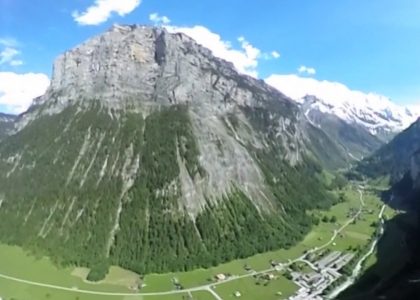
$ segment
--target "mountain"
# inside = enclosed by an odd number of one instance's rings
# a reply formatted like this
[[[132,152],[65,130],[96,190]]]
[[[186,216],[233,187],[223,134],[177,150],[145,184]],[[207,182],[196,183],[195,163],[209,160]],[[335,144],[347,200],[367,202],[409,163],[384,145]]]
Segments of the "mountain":
[[[106,32],[61,55],[55,62],[50,86],[45,95],[35,100],[31,108],[16,121],[14,134],[4,139],[0,146],[0,241],[20,245],[38,254],[48,255],[59,264],[91,267],[90,280],[97,280],[103,277],[110,263],[141,273],[176,271],[208,266],[269,250],[289,247],[301,239],[310,229],[313,219],[306,211],[315,208],[328,208],[336,199],[325,187],[318,159],[327,159],[321,144],[330,142],[323,132],[308,122],[297,105],[284,95],[260,80],[238,74],[233,65],[213,56],[211,52],[183,34],[172,34],[161,28],[116,25]]]
[[[0,113],[0,140],[2,139],[9,134],[10,134],[13,129],[14,123],[17,117],[13,115]]]
[[[366,271],[356,283],[341,295],[339,299],[355,300],[360,299],[420,299],[420,289],[417,283],[420,272],[420,258],[418,254],[420,250],[420,127],[420,119],[394,138],[391,142],[380,149],[370,157],[360,162],[357,169],[366,175],[373,177],[391,176],[391,189],[383,194],[384,200],[388,201],[389,205],[405,212],[398,214],[385,223],[385,232],[378,245],[376,258],[377,262]]]
[[[413,109],[401,107],[393,103],[387,97],[372,95],[364,95],[350,94],[348,99],[342,98],[338,95],[337,97],[327,98],[322,99],[318,98],[307,108],[309,112],[317,112],[327,114],[334,115],[349,124],[355,124],[364,128],[372,134],[385,141],[397,133],[408,127],[416,118],[420,116],[420,113]],[[302,99],[297,101],[301,103]]]
[[[342,84],[336,82],[320,81],[310,78],[303,78],[293,75],[274,75],[266,79],[267,83],[277,88],[291,98],[300,103],[305,104],[305,110],[307,114],[328,115],[333,115],[352,126],[356,124],[358,128],[363,128],[373,135],[384,142],[388,141],[398,133],[405,129],[417,119],[420,115],[420,107],[405,107],[397,105],[388,98],[380,95],[352,90]],[[307,96],[312,96],[308,102]]]
[[[310,122],[315,126],[322,130],[337,146],[341,152],[341,156],[349,163],[353,161],[362,159],[363,157],[372,153],[381,147],[384,143],[379,137],[373,134],[365,127],[359,123],[346,121],[332,112],[324,111],[321,109],[316,109],[317,105],[322,101],[313,96],[306,96],[300,100],[302,111]]]
[[[391,175],[392,182],[398,182],[410,168],[412,164],[413,156],[420,147],[420,118],[408,128],[394,138],[394,139],[371,156],[362,161],[357,168],[362,173],[375,177]]]
[[[411,159],[410,174],[411,178],[413,182],[413,188],[416,189],[420,190],[420,147],[413,155]]]

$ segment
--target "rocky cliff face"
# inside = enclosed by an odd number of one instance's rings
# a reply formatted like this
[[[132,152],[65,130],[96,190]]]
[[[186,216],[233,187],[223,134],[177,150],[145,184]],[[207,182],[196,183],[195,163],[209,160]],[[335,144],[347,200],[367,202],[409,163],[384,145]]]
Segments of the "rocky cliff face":
[[[15,121],[17,117],[13,115],[5,114],[0,113],[0,140],[4,138],[4,137],[8,135],[13,131],[14,125],[14,121]]]
[[[281,93],[258,80],[238,74],[231,64],[216,58],[210,52],[182,34],[170,34],[163,29],[138,26],[115,26],[110,30],[61,55],[55,63],[51,86],[18,121],[17,132],[0,143],[0,240],[43,251],[59,262],[92,267],[94,274],[103,273],[108,263],[117,264],[138,272],[164,272],[206,266],[272,249],[290,246],[308,231],[313,219],[305,214],[308,209],[327,207],[334,201],[320,178],[321,168],[314,158],[324,153],[321,143],[328,145],[328,139],[302,116],[298,107]]]
[[[43,102],[52,97],[56,101],[54,105],[56,109],[80,100],[96,100],[100,94],[102,105],[110,109],[140,110],[146,114],[148,106],[178,104],[193,104],[193,107],[199,107],[206,115],[230,112],[235,105],[257,106],[274,98],[284,99],[285,97],[260,81],[244,76],[239,76],[232,64],[214,57],[209,50],[198,45],[190,38],[182,34],[170,34],[165,29],[137,26],[117,26],[100,36],[93,38],[76,48],[63,54],[55,61],[51,85],[46,95],[38,101]],[[289,109],[295,108],[293,104],[286,103]],[[290,115],[295,118],[296,110]]]
[[[259,141],[254,134],[247,134],[242,142],[236,135],[232,138],[229,131],[236,132],[227,115],[232,114],[247,126],[251,125],[239,108],[244,107],[266,107],[272,103],[280,108],[277,115],[273,112],[270,117],[277,118],[273,129],[283,139],[284,157],[292,164],[296,164],[305,148],[304,135],[296,123],[299,111],[283,95],[265,84],[250,77],[241,76],[236,72],[231,64],[212,56],[209,50],[198,45],[190,38],[182,34],[170,34],[163,29],[139,26],[114,26],[111,30],[100,36],[92,39],[59,57],[54,64],[54,70],[50,88],[45,96],[40,99],[48,107],[47,111],[56,113],[76,102],[85,105],[98,99],[101,106],[111,114],[118,114],[122,111],[140,113],[145,117],[161,107],[176,105],[188,105],[194,134],[198,137],[198,146],[201,151],[200,162],[210,175],[208,183],[196,192],[185,179],[183,188],[189,192],[185,194],[202,199],[217,190],[218,197],[229,191],[229,180],[246,186],[250,196],[262,192],[255,186],[261,186],[263,179],[253,160],[242,147],[238,147],[238,142],[250,143],[257,147],[261,147],[263,141]],[[214,143],[214,137],[219,137],[224,155],[223,160],[218,157],[220,150]],[[186,198],[187,203],[195,203]]]

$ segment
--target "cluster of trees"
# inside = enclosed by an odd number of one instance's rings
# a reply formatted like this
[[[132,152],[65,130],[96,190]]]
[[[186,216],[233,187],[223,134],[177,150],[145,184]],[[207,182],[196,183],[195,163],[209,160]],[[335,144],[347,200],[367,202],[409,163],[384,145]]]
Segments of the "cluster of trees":
[[[337,221],[337,220],[336,216],[331,216],[329,219],[329,217],[325,215],[322,219],[322,222],[326,223],[330,222],[328,223],[336,223]]]
[[[348,182],[346,178],[342,175],[337,173],[331,182],[330,187],[331,190],[341,190],[345,187],[347,186]]]

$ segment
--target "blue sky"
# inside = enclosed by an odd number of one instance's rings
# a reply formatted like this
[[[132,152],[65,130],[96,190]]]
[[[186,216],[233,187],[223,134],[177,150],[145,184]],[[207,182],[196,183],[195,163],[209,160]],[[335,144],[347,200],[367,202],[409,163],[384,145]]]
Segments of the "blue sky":
[[[324,80],[341,82],[352,89],[382,94],[401,104],[420,104],[420,0],[313,0],[267,0],[261,1],[227,0],[117,0],[80,0],[68,1],[46,0],[0,0],[0,111],[20,111],[28,105],[28,100],[16,99],[32,93],[12,90],[8,80],[36,89],[36,84],[45,85],[45,80],[31,78],[42,73],[50,77],[53,60],[62,52],[107,29],[114,23],[130,23],[155,24],[150,19],[151,13],[158,13],[160,17],[165,16],[172,21],[166,25],[187,30],[199,26],[208,30],[204,35],[211,33],[217,34],[222,42],[231,42],[230,51],[251,51],[242,58],[250,60],[246,70],[261,78],[266,78],[273,74],[293,74]],[[89,8],[94,9],[99,7],[102,11],[91,11],[91,15],[85,15]],[[272,57],[273,50],[280,54],[279,58]],[[114,12],[107,13],[106,8],[114,8]]]

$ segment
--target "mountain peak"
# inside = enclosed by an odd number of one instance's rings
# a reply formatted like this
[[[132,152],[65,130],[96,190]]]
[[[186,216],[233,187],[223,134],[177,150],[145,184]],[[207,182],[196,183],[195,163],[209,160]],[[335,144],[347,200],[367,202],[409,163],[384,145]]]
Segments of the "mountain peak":
[[[135,97],[140,98],[148,98],[146,94],[153,93],[153,78],[157,77],[159,69],[156,62],[157,52],[156,43],[160,35],[165,32],[153,27],[137,26],[128,26],[114,25],[110,30],[89,40],[73,49],[59,56],[54,63],[51,85],[48,94],[55,95],[65,94],[66,99],[57,98],[61,102],[73,101],[81,97],[95,99],[99,96],[104,103],[113,108],[119,107],[121,103],[121,98]]]
[[[406,128],[420,115],[420,111],[414,107],[405,107],[397,105],[388,98],[384,96],[373,93],[366,93],[351,89],[341,83],[325,81],[321,81],[311,78],[303,78],[293,75],[274,75],[267,79],[268,83],[278,88],[288,96],[300,103],[304,102],[308,103],[307,99],[311,99],[312,109],[325,113],[334,115],[350,124],[355,123],[364,127],[371,133],[378,136],[384,136],[386,141],[395,134]]]
[[[233,64],[214,56],[210,50],[198,44],[191,38],[181,33],[170,33],[165,28],[137,25],[115,25],[101,35],[92,38],[71,50],[59,56],[54,63],[51,85],[46,94],[37,101],[38,105],[48,101],[55,111],[60,111],[70,104],[78,101],[92,99],[100,99],[101,104],[111,109],[130,109],[148,111],[150,106],[189,103],[208,97],[209,93],[217,92],[225,97],[229,98],[242,87],[252,90],[261,91],[284,99],[284,95],[261,81],[245,75],[240,75],[234,68]],[[253,102],[252,91],[236,99],[242,102]]]

